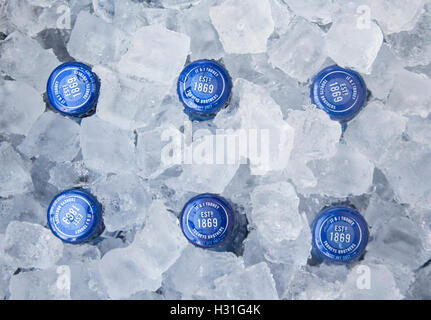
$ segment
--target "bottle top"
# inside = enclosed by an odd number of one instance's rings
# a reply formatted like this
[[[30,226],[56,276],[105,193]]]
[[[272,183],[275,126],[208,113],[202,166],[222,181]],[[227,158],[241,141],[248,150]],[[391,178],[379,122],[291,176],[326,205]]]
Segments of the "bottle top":
[[[48,223],[53,233],[59,238],[65,242],[75,244],[84,242],[89,240],[100,231],[102,223],[102,211],[101,206],[98,202],[95,197],[86,191],[78,189],[70,189],[58,194],[52,201],[48,209]]]
[[[204,248],[210,248],[220,246],[231,237],[235,223],[235,215],[229,203],[223,197],[213,194],[202,194],[192,198],[187,202],[182,211],[180,217],[180,224],[185,237],[196,246]]]
[[[332,65],[322,70],[313,80],[311,88],[311,100],[316,106],[328,113],[333,120],[344,122],[353,118],[361,109],[364,105],[367,97],[367,91],[365,83],[361,76],[353,70],[342,68],[336,65]]]
[[[191,63],[184,68],[179,77],[177,86],[177,90],[179,97],[185,108],[186,113],[189,112],[206,117],[214,116],[218,111],[229,103],[232,89],[232,81],[226,69],[218,62],[211,60],[198,60]]]
[[[365,250],[368,240],[369,233],[367,224],[364,218],[355,210],[349,207],[341,206],[336,206],[323,210],[317,217],[313,224],[313,246],[320,257],[328,262],[337,263],[347,263],[361,257]]]
[[[47,83],[47,93],[48,99],[52,107],[63,114],[76,117],[82,117],[93,111],[96,106],[98,100],[100,89],[100,82],[96,74],[92,72],[91,68],[83,63],[75,62],[68,62],[57,67],[51,74]]]

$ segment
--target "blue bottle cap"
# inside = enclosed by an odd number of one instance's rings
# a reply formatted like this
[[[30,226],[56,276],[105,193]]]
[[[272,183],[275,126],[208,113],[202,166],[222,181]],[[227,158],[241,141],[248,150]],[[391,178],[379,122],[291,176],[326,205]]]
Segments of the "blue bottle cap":
[[[185,237],[196,246],[204,248],[211,248],[223,245],[232,235],[235,223],[235,215],[229,203],[223,198],[214,194],[201,194],[189,200],[184,207],[180,216],[180,224]]]
[[[178,80],[177,89],[180,101],[184,104],[186,113],[190,116],[195,115],[196,120],[206,120],[214,116],[218,111],[229,103],[232,87],[232,81],[226,69],[218,62],[210,60],[198,60],[186,66],[181,73]]]
[[[322,70],[314,79],[311,88],[311,97],[312,103],[329,114],[331,119],[343,122],[352,119],[358,113],[365,103],[367,95],[367,91],[365,83],[361,76],[356,72],[350,69],[346,69],[333,65]]]
[[[92,72],[91,68],[83,63],[75,62],[69,62],[58,66],[51,74],[47,83],[47,96],[52,107],[63,114],[76,117],[82,117],[93,111],[96,106],[98,100],[100,88],[100,82],[96,74]]]
[[[368,240],[369,233],[367,224],[364,218],[355,210],[349,207],[341,206],[335,206],[322,211],[313,223],[313,246],[318,255],[326,261],[334,263],[347,263],[361,257],[365,250]]]
[[[81,243],[89,240],[98,235],[102,229],[103,224],[102,219],[101,207],[97,200],[89,193],[83,190],[77,189],[71,189],[58,194],[52,201],[48,209],[48,223],[53,233],[59,238],[65,242],[75,244]]]

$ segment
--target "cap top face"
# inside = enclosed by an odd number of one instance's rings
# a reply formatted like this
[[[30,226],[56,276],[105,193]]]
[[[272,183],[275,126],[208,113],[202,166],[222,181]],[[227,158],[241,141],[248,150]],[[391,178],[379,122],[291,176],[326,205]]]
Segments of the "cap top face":
[[[361,256],[365,250],[368,240],[368,227],[366,222],[362,216],[354,209],[347,207],[338,206],[324,210],[315,220],[313,234],[313,245],[321,257],[328,262],[339,263],[347,263]]]
[[[72,189],[63,192],[56,196],[51,203],[48,210],[48,223],[53,233],[62,240],[69,243],[81,243],[93,237],[98,230],[101,222],[101,209],[96,199],[90,193],[77,189]]]
[[[96,75],[92,72],[90,67],[84,64],[77,62],[69,62],[61,65],[54,70],[50,76],[47,85],[47,93],[49,101],[52,107],[64,114],[72,116],[83,116],[94,108],[97,102],[99,95],[100,83]]]
[[[190,199],[183,209],[180,218],[180,222],[182,230],[186,238],[192,243],[197,246],[205,248],[209,248],[218,246],[225,242],[230,236],[233,230],[235,219],[233,212],[229,204],[220,196],[209,194],[203,194]]]
[[[314,78],[311,90],[311,98],[313,103],[328,113],[333,120],[346,121],[351,119],[358,113],[365,103],[367,92],[365,84],[362,78],[357,72],[334,65],[324,69]]]
[[[231,79],[226,69],[220,64],[211,60],[198,60],[185,67],[179,76],[177,89],[180,100],[188,111],[203,115],[209,115],[214,114],[227,104],[231,95],[232,85]]]

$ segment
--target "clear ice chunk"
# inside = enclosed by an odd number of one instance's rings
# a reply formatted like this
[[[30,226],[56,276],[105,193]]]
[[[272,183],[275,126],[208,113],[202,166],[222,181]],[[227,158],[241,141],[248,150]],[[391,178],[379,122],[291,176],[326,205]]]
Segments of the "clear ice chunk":
[[[18,147],[19,150],[29,158],[43,156],[52,161],[57,162],[71,161],[76,157],[80,149],[79,133],[80,129],[79,125],[73,120],[53,112],[47,111],[40,116],[33,124],[26,138]]]
[[[267,47],[267,40],[274,30],[275,25],[272,16],[271,8],[269,0],[243,0],[239,2],[235,0],[226,0],[221,5],[210,8],[210,14],[211,20],[217,31],[224,49],[228,53],[233,53],[240,54],[265,52]]]
[[[54,236],[50,230],[40,225],[26,222],[11,221],[8,226],[5,233],[4,246],[4,251],[11,260],[11,265],[23,268],[48,268],[54,266],[58,260],[62,257],[63,251],[63,244],[61,240]]]

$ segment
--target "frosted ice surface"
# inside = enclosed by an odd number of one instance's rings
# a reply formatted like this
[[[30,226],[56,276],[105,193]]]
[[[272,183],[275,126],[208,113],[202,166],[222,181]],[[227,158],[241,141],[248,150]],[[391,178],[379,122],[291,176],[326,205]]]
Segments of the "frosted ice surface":
[[[115,0],[92,0],[93,9],[96,15],[101,18],[107,22],[112,22],[115,14]]]
[[[11,264],[17,267],[26,268],[36,267],[37,268],[48,268],[54,265],[61,258],[63,251],[63,245],[61,240],[54,236],[50,230],[40,225],[26,222],[13,221],[8,224],[5,234],[4,251],[11,260]]]
[[[220,59],[224,54],[223,47],[220,41],[216,30],[210,20],[208,8],[211,4],[210,1],[203,1],[196,6],[188,10],[183,11],[183,12],[179,19],[180,23],[180,30],[185,33],[190,37],[191,60],[206,59]]]
[[[410,139],[422,144],[427,144],[431,139],[431,123],[430,119],[417,116],[409,117],[406,128],[406,133]]]
[[[319,27],[300,18],[293,21],[290,26],[289,30],[285,33],[280,35],[278,39],[271,40],[268,45],[268,53],[272,64],[282,70],[290,76],[297,79],[302,82],[305,82],[319,71],[327,56],[325,50],[325,45],[322,31]]]
[[[24,0],[28,3],[35,6],[45,7],[49,7],[55,4],[58,0]]]
[[[166,8],[182,9],[187,8],[200,3],[203,0],[160,0],[161,4]]]
[[[161,105],[163,99],[168,92],[169,87],[161,83],[155,83],[143,80],[139,81],[128,78],[126,76],[117,74],[111,69],[98,65],[92,69],[98,76],[103,84],[101,87],[97,110],[97,114],[100,118],[124,129],[128,130],[151,125],[153,128],[156,124],[157,116],[161,113],[167,111]]]
[[[52,71],[56,68],[59,62],[51,50],[44,50],[37,41],[30,38],[17,31],[8,35],[8,36],[5,40],[0,42],[0,70],[14,79],[20,81],[26,82],[42,94],[45,90],[47,80]]]
[[[283,34],[283,33],[287,32],[290,27],[291,20],[293,19],[294,15],[289,9],[283,2],[283,0],[270,0],[271,9],[275,27],[274,31],[279,34]]]
[[[21,81],[0,81],[0,131],[6,133],[6,132],[10,133],[26,135],[30,129],[33,123],[43,112],[45,108],[41,94],[26,83]]]
[[[196,299],[211,298],[214,288],[214,280],[230,273],[234,271],[243,269],[243,263],[241,258],[236,257],[233,253],[227,252],[216,252],[202,249],[189,245],[183,252],[179,259],[175,262],[165,274],[167,279],[164,281],[167,286],[171,287],[181,293],[183,299]]]
[[[7,197],[16,194],[24,193],[31,190],[32,186],[32,182],[31,177],[28,171],[24,162],[19,154],[15,151],[11,145],[6,142],[0,142],[0,166],[2,169],[0,172],[0,197]]]
[[[138,78],[162,84],[170,88],[183,67],[190,49],[190,39],[187,35],[169,30],[159,25],[157,25],[143,27],[135,32],[131,39],[131,44],[126,54],[123,55],[117,67],[121,73]]]
[[[98,261],[94,260],[95,261],[84,262],[86,263],[72,261],[69,266],[71,275],[70,284],[70,295],[72,299],[83,300],[107,299],[106,289],[103,283],[99,270],[99,265]]]
[[[373,63],[377,56],[383,41],[383,35],[379,27],[371,20],[365,25],[359,28],[357,20],[347,15],[340,15],[333,23],[326,36],[326,48],[329,56],[340,66],[352,68],[360,72],[367,74],[371,73]]]
[[[294,273],[287,289],[283,294],[282,298],[299,300],[330,300],[339,298],[340,292],[341,283],[339,281],[335,282],[331,282],[326,280],[311,272],[305,269],[300,269]]]
[[[273,183],[275,184],[261,185],[255,188],[251,194],[251,198],[253,209],[249,217],[259,234],[262,245],[266,251],[265,257],[270,261],[277,263],[287,263],[299,265],[305,265],[311,248],[311,235],[308,223],[306,217],[298,212],[299,199],[292,185],[286,182]],[[271,197],[267,196],[271,193]]]
[[[104,209],[104,223],[108,231],[124,230],[143,223],[145,218],[148,214],[149,207],[151,203],[151,196],[148,191],[148,185],[141,179],[134,174],[120,174],[116,175],[112,175],[95,183],[91,189],[93,193],[101,203]]]
[[[316,186],[302,189],[301,192],[308,194],[317,192],[331,196],[338,197],[345,197],[349,195],[359,195],[367,192],[372,184],[374,166],[363,154],[344,144],[339,144],[337,152],[333,157],[327,159],[315,160],[311,161],[308,165],[317,179]]]
[[[263,300],[267,300],[278,299],[278,295],[275,287],[275,283],[269,267],[265,262],[262,262],[242,270],[235,271],[229,274],[215,280],[215,292],[213,299],[233,299],[256,300],[254,299]]]
[[[395,192],[398,200],[404,203],[408,203],[414,206],[425,207],[429,206],[431,199],[431,187],[429,183],[431,176],[431,170],[427,163],[431,156],[431,150],[429,146],[412,141],[408,142],[402,142],[393,146],[388,150],[387,155],[382,161],[383,164],[381,168]]]
[[[102,19],[83,10],[78,16],[74,26],[68,43],[67,48],[71,56],[80,61],[92,64],[105,64],[118,61],[123,53],[127,50],[128,38],[125,33],[124,33],[111,24],[106,22]]]
[[[210,14],[211,20],[217,31],[224,48],[227,53],[234,53],[241,54],[266,52],[267,40],[274,30],[275,25],[272,17],[271,8],[269,0],[244,0],[240,2],[233,0],[226,0],[221,5],[210,8]]]
[[[158,289],[162,282],[162,275],[179,257],[186,246],[187,242],[180,230],[178,226],[178,221],[160,202],[156,201],[152,205],[148,219],[144,229],[137,234],[133,243],[129,246],[125,248],[112,250],[105,254],[100,263],[100,271],[110,297],[114,299],[126,298],[139,291],[148,290],[154,291]],[[129,280],[134,278],[134,282]]]
[[[273,100],[265,89],[250,82],[243,79],[238,79],[234,84],[239,93],[240,102],[238,110],[242,125],[241,129],[248,130],[249,140],[248,158],[250,159],[251,174],[264,174],[270,171],[276,171],[283,170],[288,164],[294,141],[294,130],[283,118],[279,105]],[[260,137],[252,134],[260,129]]]
[[[314,0],[310,1],[294,0],[281,0],[288,5],[290,9],[294,11],[297,15],[301,16],[312,22],[315,22],[321,24],[327,24],[331,22],[333,13],[336,7],[333,0]]]
[[[430,112],[429,106],[431,102],[431,92],[429,89],[431,85],[431,79],[425,75],[412,72],[403,69],[396,76],[393,87],[388,99],[387,104],[391,109],[402,114],[412,114],[419,115],[425,118]]]
[[[419,17],[425,2],[424,0],[383,0],[371,0],[370,9],[371,17],[377,20],[379,25],[386,34],[396,33],[413,29]]]
[[[287,170],[289,176],[295,184],[304,187],[312,187],[317,183],[316,178],[311,171],[307,164],[310,160],[329,158],[335,155],[341,134],[341,126],[336,122],[331,120],[327,114],[321,110],[313,106],[307,106],[302,110],[290,110],[286,121],[294,128],[294,145]]]
[[[46,224],[46,211],[39,203],[36,199],[31,193],[19,194],[17,193],[21,193],[23,189],[17,191],[13,197],[5,198],[0,198],[0,232],[4,232],[7,226],[10,222],[14,220],[25,221],[34,223],[38,223],[42,225]]]
[[[424,8],[425,8],[414,28],[409,31],[403,31],[398,33],[387,35],[387,40],[392,49],[403,61],[403,63],[410,65],[425,65],[431,62],[431,28],[429,27],[431,22],[431,4],[427,3]]]
[[[43,156],[53,161],[57,162],[70,161],[74,159],[78,153],[80,149],[79,135],[80,127],[75,121],[53,112],[47,111],[40,116],[34,123],[24,141],[17,148],[29,158]]]
[[[11,278],[9,289],[10,291],[10,300],[67,300],[71,299],[70,294],[71,274],[69,266],[65,265],[61,265],[42,270],[37,270],[19,273]]]
[[[140,174],[144,177],[154,177],[160,174],[169,167],[180,164],[182,156],[181,148],[183,135],[179,130],[172,126],[162,126],[154,130],[147,130],[143,129],[137,130],[137,144],[136,148],[137,158],[137,163]]]
[[[136,166],[135,155],[134,136],[132,131],[124,130],[117,127],[108,122],[101,120],[96,116],[83,119],[81,126],[80,137],[83,159],[87,167],[96,171],[105,173],[114,172],[124,172],[133,171]]]
[[[365,264],[363,265],[359,264],[351,270],[342,289],[341,299],[369,300],[377,299],[382,300],[398,300],[404,298],[399,289],[392,273],[384,264]]]
[[[55,186],[60,190],[68,189],[72,187],[84,187],[95,181],[98,176],[94,171],[88,169],[83,161],[79,160],[80,161],[69,161],[58,163],[54,166],[49,169],[49,178],[48,182]]]
[[[392,111],[389,106],[385,106],[380,102],[376,101],[368,104],[356,118],[350,122],[344,136],[347,143],[351,146],[357,149],[369,159],[378,164],[381,157],[386,153],[389,146],[399,143],[408,119]]]
[[[403,65],[400,59],[398,59],[387,44],[383,44],[378,54],[376,59],[373,64],[373,73],[366,75],[368,74],[363,75],[367,88],[372,92],[372,96],[382,100],[386,100],[393,87],[395,79],[398,75],[402,69]]]

